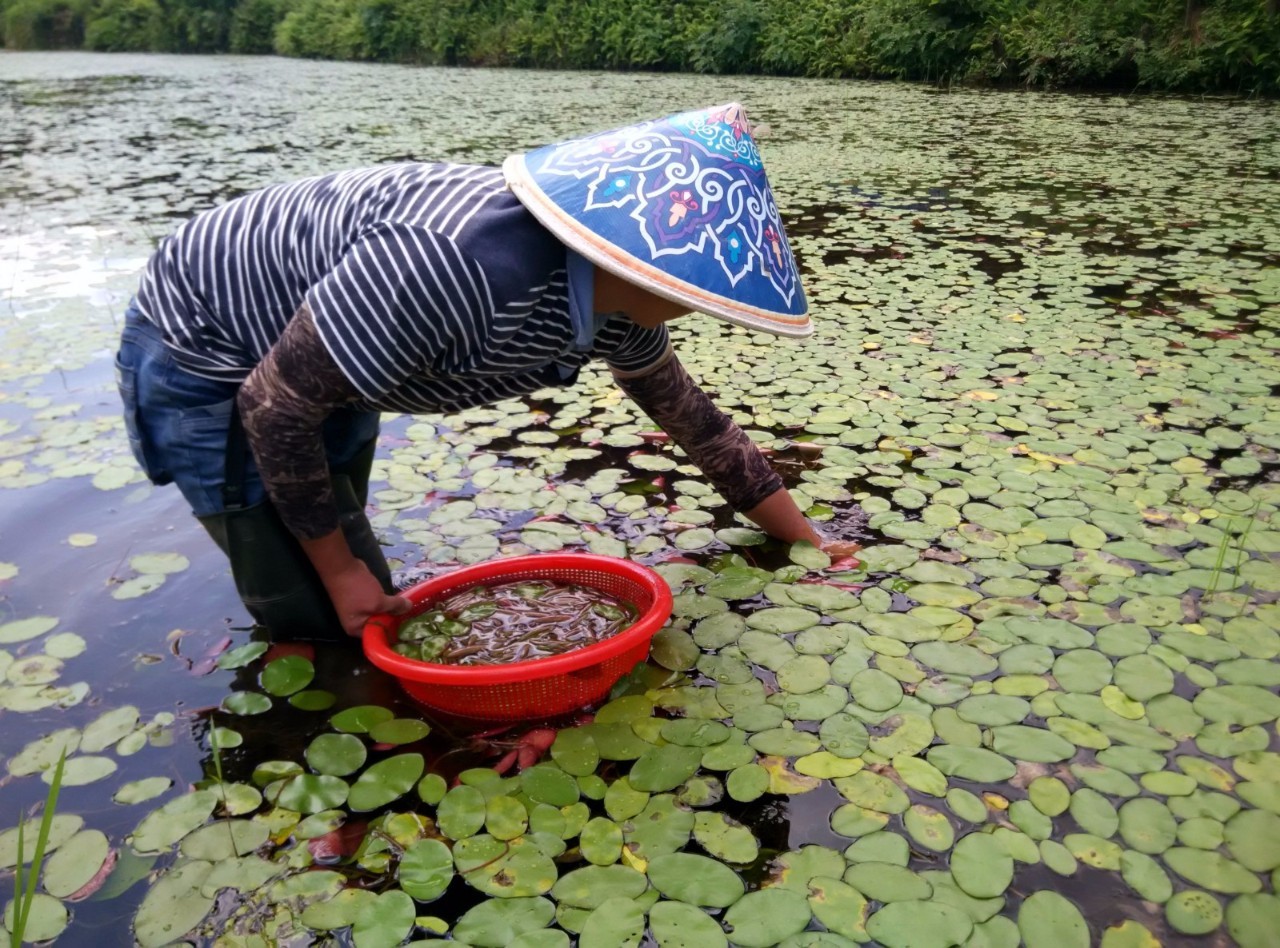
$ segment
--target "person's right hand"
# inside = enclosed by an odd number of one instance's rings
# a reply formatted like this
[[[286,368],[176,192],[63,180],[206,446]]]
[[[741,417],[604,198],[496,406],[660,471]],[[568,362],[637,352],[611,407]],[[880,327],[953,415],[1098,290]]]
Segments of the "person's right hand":
[[[325,578],[325,584],[341,624],[349,636],[360,637],[370,616],[382,613],[401,616],[410,610],[412,604],[404,596],[388,596],[363,560],[353,557],[350,563],[341,570]]]

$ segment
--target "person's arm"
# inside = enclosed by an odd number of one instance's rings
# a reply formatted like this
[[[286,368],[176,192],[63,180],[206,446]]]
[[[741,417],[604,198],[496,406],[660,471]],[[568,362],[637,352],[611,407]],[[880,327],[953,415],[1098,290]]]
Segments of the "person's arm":
[[[783,481],[745,431],[715,405],[684,368],[672,350],[656,367],[636,376],[614,369],[615,380],[622,390],[686,452],[735,511],[741,513],[772,536],[788,542],[808,541],[837,555],[856,551],[857,544],[825,540],[803,515],[784,486]]]
[[[347,634],[359,635],[368,616],[383,612],[401,615],[410,605],[403,597],[387,596],[364,562],[352,554],[342,532],[324,450],[322,426],[329,413],[359,395],[323,346],[311,315],[305,304],[290,322],[279,340],[241,386],[237,401],[247,439],[256,460],[265,487],[285,526],[295,535],[321,578]]]

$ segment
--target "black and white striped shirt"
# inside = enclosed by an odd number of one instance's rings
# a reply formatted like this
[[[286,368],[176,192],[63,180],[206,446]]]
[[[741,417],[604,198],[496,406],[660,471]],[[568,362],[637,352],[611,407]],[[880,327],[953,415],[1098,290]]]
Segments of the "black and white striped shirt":
[[[179,364],[193,375],[241,382],[269,350],[303,302],[308,304],[325,347],[370,408],[411,412],[454,411],[526,393],[545,386],[569,384],[585,362],[596,357],[625,372],[637,372],[663,359],[670,345],[665,328],[643,329],[620,315],[610,319],[596,332],[589,349],[575,350],[566,276],[566,248],[535,221],[507,188],[498,168],[456,165],[403,164],[337,173],[266,188],[194,217],[164,241],[148,263],[136,301],[142,314],[161,329]]]

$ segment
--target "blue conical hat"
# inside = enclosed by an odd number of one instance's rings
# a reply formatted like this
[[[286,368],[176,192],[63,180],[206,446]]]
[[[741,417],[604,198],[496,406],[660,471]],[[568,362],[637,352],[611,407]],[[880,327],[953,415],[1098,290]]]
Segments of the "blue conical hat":
[[[661,296],[742,326],[788,336],[805,336],[812,332],[805,297],[766,174],[743,108],[736,103],[673,116],[538,149],[508,158],[502,167],[509,186],[535,217],[560,240],[596,265]]]

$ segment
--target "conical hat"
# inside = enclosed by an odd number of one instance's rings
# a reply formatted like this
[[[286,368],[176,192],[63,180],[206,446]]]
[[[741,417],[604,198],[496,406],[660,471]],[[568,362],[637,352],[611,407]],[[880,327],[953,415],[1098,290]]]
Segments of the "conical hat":
[[[544,227],[591,262],[658,295],[741,326],[787,336],[804,336],[813,332],[806,300],[767,178],[743,108],[736,103],[673,116],[549,146],[507,158],[502,169],[510,188]]]

